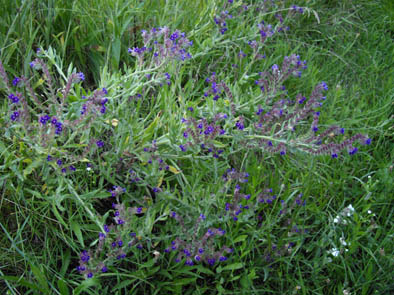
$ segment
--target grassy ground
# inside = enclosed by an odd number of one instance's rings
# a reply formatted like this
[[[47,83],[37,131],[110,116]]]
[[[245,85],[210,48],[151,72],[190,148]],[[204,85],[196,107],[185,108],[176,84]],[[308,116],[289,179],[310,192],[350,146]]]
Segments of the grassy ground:
[[[1,196],[0,205],[0,290],[2,294],[360,294],[390,294],[394,288],[392,281],[393,255],[393,176],[394,18],[391,1],[297,1],[304,13],[291,13],[291,2],[235,1],[231,5],[225,1],[12,1],[0,0],[0,59],[11,82],[14,77],[27,76],[41,106],[36,103],[25,87],[7,89],[4,79],[0,83],[1,104],[0,171]],[[309,98],[313,90],[323,80],[329,86],[323,105],[314,109],[321,112],[318,134],[334,124],[344,128],[346,134],[337,136],[330,133],[323,142],[341,142],[359,133],[372,140],[370,145],[355,143],[358,153],[350,156],[346,149],[333,158],[328,154],[314,156],[303,151],[314,115],[301,120],[294,133],[288,131],[282,121],[262,135],[253,126],[259,106],[274,113],[274,103],[280,99],[294,99],[299,92]],[[170,61],[159,66],[149,64],[150,56],[142,63],[128,53],[128,48],[142,47],[141,30],[164,26],[184,32],[193,45],[186,49],[192,54],[192,59]],[[277,94],[263,92],[255,83],[262,71],[272,72],[272,64],[281,65],[285,55],[298,54],[308,65],[300,78],[291,77],[284,83],[287,93],[276,85]],[[226,114],[227,118],[218,123],[226,132],[210,141],[218,157],[198,145],[186,146],[192,136],[182,118],[211,119],[217,114]],[[207,244],[200,263],[194,258],[194,265],[185,265],[185,258],[177,263],[175,251],[166,252],[174,240],[180,251],[197,249],[208,229],[219,229],[226,233],[217,232],[211,245]],[[276,13],[281,13],[289,30],[269,37],[258,50],[266,58],[256,59],[248,41],[260,39],[258,22],[280,26]],[[93,104],[84,120],[77,122],[82,108],[94,91],[106,87],[108,102]],[[29,124],[25,115],[14,121],[9,118],[13,111],[24,109],[22,101],[13,105],[7,95],[18,91],[27,98],[27,108],[32,120]],[[54,83],[52,92],[43,71],[31,69],[29,63],[36,59],[36,48],[44,49],[38,54],[47,64]],[[54,137],[38,119],[47,114],[64,123],[62,134]],[[85,80],[74,83],[61,111],[62,90],[72,72],[84,72]],[[127,223],[113,227],[103,241],[103,251],[96,260],[94,254],[100,243],[98,235],[105,232],[104,225],[116,223],[115,210]],[[212,90],[212,71],[219,84],[222,80],[228,87],[217,101],[203,93]],[[218,251],[225,246],[232,248],[232,253],[221,252],[228,259],[211,265],[204,260],[209,251]],[[255,144],[261,137],[286,145],[286,155],[268,151],[267,143]],[[228,30],[222,35],[213,19],[226,9],[233,18],[226,18]],[[77,272],[76,267],[84,264],[83,250],[90,251],[89,271]],[[131,247],[109,244],[121,241],[134,243]],[[221,177],[232,167],[241,173]],[[283,106],[285,112],[297,112],[292,106]],[[240,205],[250,207],[235,215]],[[105,262],[94,272],[98,260]],[[123,252],[128,255],[121,259],[115,258]],[[238,127],[243,117],[245,129]],[[246,200],[238,201],[236,196],[245,196]]]

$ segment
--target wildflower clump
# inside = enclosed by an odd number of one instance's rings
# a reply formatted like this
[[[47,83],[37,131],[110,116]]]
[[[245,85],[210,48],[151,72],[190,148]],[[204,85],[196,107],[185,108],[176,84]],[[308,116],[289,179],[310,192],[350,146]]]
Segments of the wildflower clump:
[[[113,222],[115,223],[103,225],[103,232],[100,232],[98,236],[98,243],[95,250],[83,250],[80,255],[79,265],[76,268],[79,273],[84,275],[87,278],[91,278],[98,273],[104,273],[108,271],[108,268],[118,263],[123,260],[132,253],[134,248],[139,250],[143,248],[143,244],[142,237],[137,233],[139,229],[137,225],[139,217],[145,213],[147,209],[142,207],[128,207],[123,203],[119,203],[119,195],[125,192],[125,190],[119,186],[115,186],[111,192],[112,197],[116,198],[117,202],[112,204]]]
[[[203,224],[206,218],[205,214],[200,214],[195,223],[193,230],[191,231],[187,228],[183,219],[180,215],[175,212],[171,212],[170,216],[176,220],[181,228],[182,232],[182,236],[177,238],[171,242],[170,246],[163,250],[167,253],[173,252],[178,253],[175,259],[175,262],[180,262],[185,258],[185,265],[193,266],[196,263],[205,263],[211,266],[216,265],[214,263],[226,261],[228,258],[226,254],[231,254],[234,250],[226,246],[222,246],[219,250],[215,245],[215,237],[219,237],[225,235],[225,231],[219,228],[209,228],[205,231],[202,230],[205,228]]]
[[[183,61],[191,59],[192,55],[188,52],[188,48],[193,45],[193,42],[188,39],[185,33],[178,30],[171,32],[168,27],[164,26],[165,27],[153,28],[150,31],[142,30],[141,34],[144,46],[140,48],[136,47],[128,49],[129,54],[137,58],[141,65],[145,62],[150,62],[151,65],[155,65],[157,66],[168,62],[173,59]]]

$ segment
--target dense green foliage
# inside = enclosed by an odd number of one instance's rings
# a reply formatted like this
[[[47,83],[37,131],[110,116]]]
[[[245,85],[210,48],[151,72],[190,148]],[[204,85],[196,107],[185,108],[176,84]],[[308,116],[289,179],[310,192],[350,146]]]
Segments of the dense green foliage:
[[[16,1],[0,0],[0,59],[11,83],[14,77],[26,77],[41,105],[37,105],[26,87],[8,87],[0,77],[0,208],[0,294],[361,294],[390,294],[394,288],[392,280],[393,258],[393,208],[394,18],[391,1],[280,1],[264,10],[257,11],[264,1],[199,1],[176,0]],[[328,85],[318,124],[320,133],[335,124],[347,131],[335,142],[340,142],[358,134],[371,138],[373,143],[365,145],[364,137],[354,144],[359,152],[350,156],[346,149],[334,157],[327,154],[312,155],[303,148],[314,116],[301,121],[294,134],[286,131],[285,125],[273,126],[268,135],[257,134],[253,124],[260,105],[267,110],[280,98],[294,99],[299,92],[307,97],[322,80]],[[130,226],[115,234],[116,243],[133,231],[142,250],[132,246],[125,259],[106,258],[108,270],[88,278],[76,270],[82,251],[98,249],[98,232],[104,232],[104,225],[113,223],[115,200],[131,209]],[[144,46],[141,31],[164,26],[184,33],[194,44],[186,49],[193,56],[185,61],[172,59],[158,65],[132,56],[127,49]],[[227,260],[210,265],[206,261],[189,265],[175,261],[177,255],[165,251],[177,237],[189,243],[196,222],[199,227],[197,240],[210,228],[221,228],[227,232],[214,238],[213,248],[228,246],[235,251],[226,255]],[[286,91],[273,95],[271,104],[256,82],[260,74],[295,53],[308,64],[301,78],[292,77],[285,81]],[[227,132],[209,140],[214,153],[186,142],[192,139],[184,119],[212,119],[217,113],[228,116],[217,124]],[[259,51],[265,58],[256,58],[248,41],[260,39],[258,23],[279,24],[276,14],[281,12],[290,31],[275,34],[261,45]],[[17,91],[25,96],[32,121],[9,119],[16,106],[7,97]],[[242,196],[250,195],[250,201],[239,202],[252,207],[238,215],[238,222],[224,210],[231,202],[238,182]],[[212,72],[227,87],[217,101],[203,93],[212,90]],[[62,122],[64,129],[58,137],[39,119],[48,114]],[[226,19],[228,30],[222,34],[214,19],[222,13],[224,4],[233,18]],[[38,55],[46,64],[53,80],[52,90],[43,70],[29,66]],[[286,144],[286,150],[268,151],[258,140],[262,138]],[[249,175],[246,183],[222,175],[232,168]],[[86,101],[85,96],[101,101],[88,107],[89,120],[78,121]],[[68,95],[64,95],[68,77],[82,71],[86,79],[76,78]],[[258,201],[269,187],[277,197],[265,202]],[[304,8],[304,13],[290,14],[293,3]],[[182,231],[178,218],[171,218],[172,212],[182,217],[186,231]],[[335,140],[333,133],[323,140]],[[287,111],[296,112],[294,108],[285,106]]]

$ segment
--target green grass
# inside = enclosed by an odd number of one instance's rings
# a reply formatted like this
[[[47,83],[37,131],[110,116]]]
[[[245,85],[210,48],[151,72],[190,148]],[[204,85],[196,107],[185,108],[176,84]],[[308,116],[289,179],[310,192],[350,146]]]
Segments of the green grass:
[[[262,50],[267,58],[255,61],[247,41],[259,38],[257,23],[263,21],[276,25],[275,13],[280,7],[257,13],[252,9],[239,14],[240,1],[234,1],[237,8],[228,8],[235,18],[227,20],[229,30],[222,36],[212,18],[222,10],[220,1],[147,1],[125,0],[97,1],[16,1],[0,0],[0,58],[9,77],[26,75],[44,106],[51,106],[44,75],[29,66],[37,48],[48,49],[45,59],[55,80],[55,90],[66,86],[66,77],[74,71],[85,73],[86,80],[72,88],[62,120],[75,120],[83,103],[82,95],[88,95],[98,88],[106,87],[109,91],[106,115],[100,116],[88,127],[67,131],[69,136],[45,146],[38,137],[31,136],[20,124],[11,124],[8,91],[0,81],[0,94],[4,99],[0,106],[0,160],[0,293],[10,294],[346,294],[388,294],[394,288],[391,277],[393,265],[393,150],[394,46],[394,20],[391,1],[296,1],[308,8],[304,14],[286,21],[291,31],[268,40]],[[259,71],[269,71],[273,64],[281,65],[283,57],[296,53],[309,64],[301,78],[291,78],[285,83],[291,99],[301,92],[308,97],[317,83],[325,80],[329,87],[320,118],[319,131],[336,124],[346,129],[345,137],[359,133],[369,135],[372,145],[357,145],[359,152],[352,156],[343,151],[335,160],[328,155],[312,156],[297,149],[289,149],[286,156],[245,148],[245,135],[254,136],[250,127],[243,131],[232,128],[240,114],[248,121],[254,117],[258,104],[269,105],[254,82]],[[128,188],[119,198],[127,206],[145,208],[140,218],[134,216],[131,228],[142,238],[143,250],[133,249],[125,260],[108,264],[108,272],[86,279],[76,271],[80,252],[97,247],[97,237],[104,225],[113,222],[112,198],[108,192],[115,185]],[[209,227],[222,227],[227,233],[215,239],[216,250],[225,245],[234,249],[228,260],[212,267],[203,262],[190,266],[175,262],[176,254],[163,252],[177,236],[183,237],[177,222],[169,217],[171,210],[182,216],[190,232],[201,212],[208,217],[201,234]],[[171,62],[155,69],[141,68],[127,52],[128,47],[142,46],[140,30],[169,25],[171,30],[180,29],[194,43],[190,50],[194,58],[185,62]],[[180,151],[179,144],[185,143],[183,118],[192,115],[188,108],[193,106],[195,118],[211,117],[220,111],[228,114],[225,135],[217,139],[216,146],[225,150],[218,159],[197,150]],[[222,214],[226,203],[230,202],[235,183],[222,181],[222,174],[230,167],[250,173],[248,184],[241,184],[243,193],[251,195],[251,202],[255,202],[263,189],[272,188],[278,199],[271,205],[261,204],[256,212],[245,210],[235,223]],[[208,85],[204,80],[213,73],[230,87],[238,114],[231,115],[229,97],[215,102],[202,96]],[[167,172],[159,169],[158,161],[148,164],[149,154],[142,150],[157,139],[158,154],[171,169]],[[54,161],[47,163],[47,154],[75,165],[78,171],[64,176]],[[296,206],[283,216],[279,215],[282,199],[290,206],[301,192],[307,206]],[[71,155],[81,155],[90,139],[105,141],[104,149],[90,148],[81,161],[73,161]],[[347,225],[334,223],[334,218],[351,204],[355,210]],[[30,100],[29,108],[34,117],[32,125],[38,130],[37,118],[44,113]],[[271,260],[266,256],[274,245],[285,250]],[[129,169],[134,169],[143,180],[131,185]],[[171,86],[164,85],[165,72],[172,74]],[[342,250],[337,258],[327,253],[333,247]],[[311,119],[301,124],[298,133],[309,128]],[[135,101],[128,98],[141,92],[144,98]],[[248,55],[244,59],[237,58],[240,49]],[[154,194],[153,189],[159,186],[164,192]],[[86,170],[86,162],[93,164],[92,171]],[[283,1],[283,7],[291,7],[291,1]],[[243,1],[255,6],[261,1]],[[146,73],[154,74],[152,80],[145,78]],[[300,229],[300,233],[293,232],[294,225]],[[57,113],[53,104],[51,114]],[[348,245],[341,245],[341,237]]]

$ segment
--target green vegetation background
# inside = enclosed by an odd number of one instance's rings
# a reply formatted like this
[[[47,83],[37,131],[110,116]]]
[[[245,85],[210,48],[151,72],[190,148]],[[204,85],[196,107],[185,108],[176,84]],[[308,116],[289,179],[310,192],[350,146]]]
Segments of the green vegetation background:
[[[373,143],[353,157],[345,156],[342,160],[304,158],[281,161],[274,157],[267,157],[261,164],[258,157],[250,153],[244,166],[254,180],[265,176],[271,184],[289,183],[292,189],[299,188],[311,195],[314,206],[305,218],[313,224],[314,232],[294,255],[283,257],[278,267],[271,270],[261,265],[261,257],[252,255],[255,244],[245,241],[239,245],[245,255],[232,259],[233,268],[222,270],[190,269],[184,266],[175,266],[164,259],[156,265],[143,264],[147,257],[140,257],[141,264],[130,268],[125,265],[99,279],[85,281],[73,268],[79,252],[86,246],[78,232],[91,239],[97,234],[79,203],[67,202],[61,215],[56,209],[56,199],[39,199],[33,192],[41,189],[33,175],[21,180],[17,175],[17,171],[6,167],[5,161],[21,161],[29,156],[16,141],[11,144],[0,136],[0,227],[0,294],[168,294],[345,294],[344,290],[354,294],[389,294],[394,291],[393,276],[393,232],[394,80],[394,4],[390,1],[358,1],[310,0],[293,4],[308,7],[315,12],[301,17],[292,24],[290,35],[276,44],[285,54],[295,48],[300,56],[308,60],[308,76],[296,87],[307,92],[319,81],[326,81],[330,89],[322,120],[326,125],[337,124],[354,133],[369,134]],[[29,64],[37,47],[56,49],[65,70],[71,64],[86,75],[85,87],[91,89],[104,86],[109,73],[124,72],[133,62],[126,49],[140,44],[140,30],[165,25],[184,32],[199,45],[216,30],[213,17],[220,9],[219,1],[175,1],[100,0],[90,1],[20,1],[0,0],[0,57],[7,72],[13,76],[29,75]],[[224,52],[233,52],[230,44],[222,43],[201,55],[198,65],[188,64],[184,75],[200,79],[199,86],[213,69],[219,71],[232,63],[231,56],[222,62],[212,65]],[[167,94],[157,108],[152,108],[145,126],[155,117],[155,112],[162,111],[160,126],[175,126],[171,114],[175,109],[167,110],[162,107],[173,105],[172,100],[181,93]],[[89,203],[89,191],[103,191],[104,173],[87,181],[83,174],[75,176],[74,183],[87,189],[85,195],[81,194],[83,202]],[[351,203],[356,210],[354,225],[339,230],[333,227],[332,218]],[[342,235],[347,236],[351,242],[350,251],[329,262],[327,251],[334,246],[331,242]],[[191,173],[184,178],[196,180],[192,196],[204,192],[204,171],[184,168]],[[5,89],[0,88],[1,107],[0,130],[4,128],[7,113]],[[193,105],[194,90],[190,89],[181,95]],[[235,38],[239,31],[235,29],[225,33]],[[100,196],[94,202],[105,205]],[[369,209],[376,215],[372,219],[368,213]],[[23,174],[23,164],[16,167]]]

